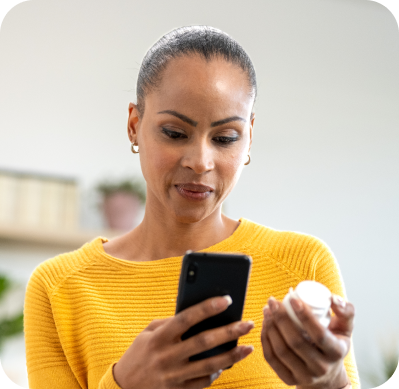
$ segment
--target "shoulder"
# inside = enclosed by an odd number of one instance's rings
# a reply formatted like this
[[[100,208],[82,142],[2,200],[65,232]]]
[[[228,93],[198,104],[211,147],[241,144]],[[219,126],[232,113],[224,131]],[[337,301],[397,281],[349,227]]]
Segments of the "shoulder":
[[[80,248],[76,250],[58,255],[52,258],[46,260],[39,264],[33,271],[28,282],[27,293],[33,289],[40,289],[50,297],[61,284],[67,279],[86,269],[97,261],[98,255],[96,248],[101,240],[102,238],[99,237],[87,243]]]
[[[283,257],[287,255],[289,250],[290,254],[294,254],[295,249],[306,248],[309,250],[324,251],[329,249],[326,243],[319,238],[312,235],[301,232],[285,230],[278,230],[243,218],[242,220],[245,239],[248,245],[259,247],[262,251],[266,251],[274,256]]]
[[[246,251],[254,255],[266,257],[276,262],[280,265],[307,279],[313,279],[317,264],[321,261],[329,260],[334,261],[333,255],[326,243],[319,238],[303,232],[279,230],[256,223],[247,219],[242,219],[244,223],[246,236],[245,241]]]

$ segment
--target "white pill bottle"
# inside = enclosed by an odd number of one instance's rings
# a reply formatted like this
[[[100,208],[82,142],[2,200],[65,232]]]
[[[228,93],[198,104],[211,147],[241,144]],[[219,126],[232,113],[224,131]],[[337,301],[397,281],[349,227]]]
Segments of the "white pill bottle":
[[[329,289],[319,282],[309,280],[300,282],[295,289],[291,288],[283,300],[283,304],[292,320],[301,328],[303,329],[302,324],[296,315],[290,303],[290,298],[293,297],[301,300],[310,307],[314,315],[321,325],[326,328],[328,327],[331,320],[331,303],[332,295]]]

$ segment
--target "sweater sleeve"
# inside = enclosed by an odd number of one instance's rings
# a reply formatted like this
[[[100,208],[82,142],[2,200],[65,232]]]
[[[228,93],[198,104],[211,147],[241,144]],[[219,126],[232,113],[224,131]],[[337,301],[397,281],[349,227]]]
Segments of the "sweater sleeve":
[[[26,352],[26,358],[29,386],[30,389],[78,389],[87,388],[87,382],[80,382],[75,375],[69,364],[60,341],[52,310],[51,301],[46,283],[46,278],[42,270],[33,272],[26,289],[24,308],[24,329]],[[109,367],[100,381],[98,389],[121,389],[116,382],[113,375],[113,367],[117,360],[109,366]]]
[[[25,296],[24,309],[24,329],[26,352],[26,358],[29,386],[30,389],[65,388],[75,389],[81,388],[68,363],[62,347],[52,313],[52,309],[47,289],[37,271],[35,271],[32,275],[28,283]]]
[[[342,296],[346,301],[347,299],[345,288],[339,266],[334,256],[329,248],[323,242],[319,241],[318,244],[320,249],[318,251],[319,255],[314,267],[314,279],[328,287],[332,293]],[[351,347],[349,352],[344,361],[346,370],[351,382],[353,389],[360,389],[360,382],[354,354],[353,341],[351,341]]]
[[[98,389],[121,389],[121,388],[116,382],[113,375],[113,371],[114,365],[118,362],[115,362],[110,365],[108,369],[102,378],[100,382],[99,387]]]

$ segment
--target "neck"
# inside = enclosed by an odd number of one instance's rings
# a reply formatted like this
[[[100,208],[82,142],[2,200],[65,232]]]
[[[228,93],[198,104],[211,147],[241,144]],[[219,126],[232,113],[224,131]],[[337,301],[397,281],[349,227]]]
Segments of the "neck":
[[[187,250],[197,251],[211,246],[229,237],[239,225],[238,222],[225,216],[221,212],[221,206],[214,211],[214,212],[204,219],[193,223],[187,223],[179,222],[176,218],[168,217],[161,217],[147,208],[144,218],[141,224],[132,231],[120,239],[124,239],[125,254],[123,255],[126,259],[144,261],[153,260],[184,255]]]

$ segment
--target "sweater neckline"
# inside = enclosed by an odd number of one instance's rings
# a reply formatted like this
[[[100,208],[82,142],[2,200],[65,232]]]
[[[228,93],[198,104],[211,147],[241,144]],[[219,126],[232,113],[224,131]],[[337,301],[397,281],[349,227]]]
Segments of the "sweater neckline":
[[[99,236],[89,243],[87,247],[90,251],[94,249],[101,259],[107,263],[112,262],[112,264],[122,267],[137,267],[141,268],[146,267],[158,267],[166,265],[179,264],[179,266],[183,257],[184,256],[170,257],[149,261],[131,261],[115,257],[105,252],[103,246],[103,242],[107,242],[109,239],[105,237]],[[240,224],[230,236],[223,240],[211,246],[201,250],[196,251],[198,252],[240,252],[247,237],[250,227],[251,222],[243,217],[238,220]]]

